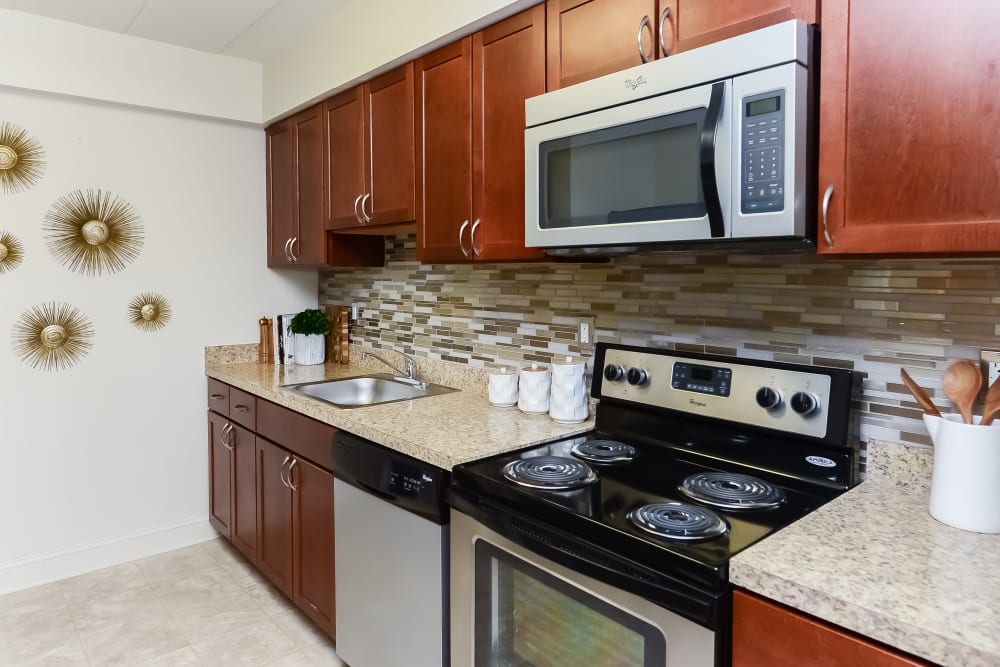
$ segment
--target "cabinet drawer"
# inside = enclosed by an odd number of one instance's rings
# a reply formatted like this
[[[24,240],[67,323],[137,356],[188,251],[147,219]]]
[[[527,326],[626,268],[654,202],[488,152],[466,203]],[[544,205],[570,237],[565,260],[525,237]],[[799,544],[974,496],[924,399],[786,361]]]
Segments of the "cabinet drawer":
[[[207,405],[209,409],[222,415],[229,416],[230,394],[230,386],[212,378],[207,378]]]
[[[254,430],[256,426],[256,399],[253,395],[232,387],[230,388],[229,409],[229,415],[231,420],[244,426],[249,429]]]
[[[259,400],[257,406],[257,432],[262,436],[280,445],[295,454],[302,457],[327,470],[331,470],[332,462],[333,440],[337,430],[330,426],[268,401]]]

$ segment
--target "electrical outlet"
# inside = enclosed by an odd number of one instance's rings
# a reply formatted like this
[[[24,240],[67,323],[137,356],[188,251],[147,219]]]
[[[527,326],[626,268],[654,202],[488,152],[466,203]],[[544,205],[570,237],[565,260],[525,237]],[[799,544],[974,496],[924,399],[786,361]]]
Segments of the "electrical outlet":
[[[356,304],[351,304],[351,317],[352,321],[357,321],[359,317],[359,306]]]
[[[589,345],[594,343],[594,335],[595,319],[591,317],[592,318],[580,318],[578,326],[578,342],[582,345]]]
[[[1000,376],[1000,352],[996,351],[987,351],[985,350],[981,352],[981,357],[983,364],[983,368],[987,382],[986,387],[991,386]]]

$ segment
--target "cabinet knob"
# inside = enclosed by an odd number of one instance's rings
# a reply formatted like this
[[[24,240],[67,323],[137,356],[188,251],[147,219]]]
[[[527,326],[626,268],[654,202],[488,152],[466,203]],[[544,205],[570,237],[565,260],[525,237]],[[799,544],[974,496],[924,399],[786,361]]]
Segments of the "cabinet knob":
[[[465,220],[461,226],[458,232],[458,237],[461,251],[465,257],[470,257],[470,252],[466,248],[464,242],[463,235],[465,230],[469,224],[469,220]]]
[[[480,219],[476,219],[472,226],[470,230],[470,244],[472,253],[477,256],[481,254],[481,250],[476,246],[475,237],[475,233],[477,228],[480,224]]]
[[[829,231],[828,218],[828,212],[829,206],[834,190],[834,185],[830,183],[824,194],[822,202],[822,218],[824,238],[829,248],[834,247],[834,240]]]
[[[209,396],[213,400],[221,400],[225,397],[224,396],[223,394],[214,393]]]
[[[299,256],[295,252],[295,246],[299,241],[299,237],[295,236],[290,240],[289,249],[291,256],[291,261],[296,264],[299,260]]]
[[[670,53],[664,41],[664,29],[667,19],[671,17],[671,9],[668,5],[661,14],[659,24],[659,40],[663,57],[668,57]],[[673,23],[671,20],[671,27],[672,41],[671,46],[673,47],[674,36]]]
[[[365,204],[371,197],[370,193],[365,193],[362,198],[360,203],[360,207],[361,215],[363,218],[363,222],[367,224],[371,222],[372,218],[366,213]]]
[[[358,222],[363,224],[364,222],[359,211],[359,204],[364,194],[359,194],[354,203],[354,208],[355,216]]]
[[[292,241],[290,236],[286,241],[284,247],[284,251],[286,258],[289,263],[294,263],[289,249]]]
[[[647,55],[643,47],[642,38],[644,30],[649,27],[650,23],[649,16],[645,14],[641,19],[637,33],[637,38],[638,50],[641,62],[643,64],[648,63],[652,57]]]

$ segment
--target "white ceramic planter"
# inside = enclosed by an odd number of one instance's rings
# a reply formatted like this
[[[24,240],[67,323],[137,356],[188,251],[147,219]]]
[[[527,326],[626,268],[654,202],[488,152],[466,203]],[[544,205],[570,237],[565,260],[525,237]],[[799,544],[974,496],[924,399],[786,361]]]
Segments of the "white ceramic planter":
[[[293,334],[293,360],[296,365],[315,365],[324,363],[325,359],[325,336],[320,334],[309,335],[301,334]]]

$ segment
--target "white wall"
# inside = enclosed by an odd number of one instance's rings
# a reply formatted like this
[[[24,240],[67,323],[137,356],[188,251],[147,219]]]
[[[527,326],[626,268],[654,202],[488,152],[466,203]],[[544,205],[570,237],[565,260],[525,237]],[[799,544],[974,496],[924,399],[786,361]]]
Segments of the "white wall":
[[[443,45],[459,35],[466,34],[539,2],[539,0],[425,0],[405,2],[398,0],[353,0],[321,21],[278,57],[263,66],[263,119],[267,122],[324,97],[330,92],[366,77],[375,71],[410,60],[415,54],[429,51],[431,46]]]
[[[265,269],[266,230],[263,131],[246,126],[24,92],[0,90],[0,120],[19,124],[44,145],[49,165],[40,184],[25,193],[0,195],[0,228],[18,236],[26,247],[26,261],[16,270],[0,277],[0,593],[208,538],[204,345],[257,341],[257,320],[262,314],[293,311],[317,303],[316,272],[278,272]],[[138,260],[119,274],[88,277],[67,270],[48,253],[41,227],[47,209],[63,193],[86,187],[106,189],[127,199],[142,216],[146,243]],[[34,370],[16,358],[10,344],[11,327],[18,315],[33,305],[52,300],[70,302],[91,317],[96,329],[93,351],[72,370],[58,372]],[[126,303],[141,291],[158,291],[169,299],[175,314],[166,328],[156,333],[141,333],[126,320]]]
[[[262,66],[256,62],[207,53],[16,11],[0,9],[0,42],[3,46],[3,63],[0,67],[0,86],[27,89],[253,123],[261,123]]]

